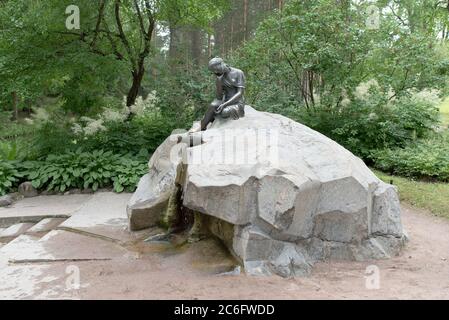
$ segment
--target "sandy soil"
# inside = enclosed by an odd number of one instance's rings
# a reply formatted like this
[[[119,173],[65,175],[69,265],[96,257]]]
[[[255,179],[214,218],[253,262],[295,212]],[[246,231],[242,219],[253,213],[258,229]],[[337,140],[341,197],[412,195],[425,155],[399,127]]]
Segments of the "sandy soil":
[[[449,299],[449,222],[408,206],[403,206],[403,222],[410,238],[410,242],[400,256],[387,260],[363,262],[327,262],[316,264],[313,273],[307,278],[284,279],[276,276],[270,277],[254,277],[243,275],[218,275],[231,269],[235,263],[219,243],[211,239],[177,249],[168,249],[162,246],[142,245],[133,248],[128,256],[108,261],[60,262],[43,265],[23,265],[16,275],[22,274],[41,279],[31,287],[18,292],[15,288],[10,288],[9,298],[127,299]],[[366,284],[367,278],[366,268],[371,265],[378,266],[379,272],[379,289],[367,289]],[[71,289],[73,266],[79,269],[81,289]],[[21,275],[18,281],[27,282],[27,276]],[[44,268],[37,272],[38,267]]]

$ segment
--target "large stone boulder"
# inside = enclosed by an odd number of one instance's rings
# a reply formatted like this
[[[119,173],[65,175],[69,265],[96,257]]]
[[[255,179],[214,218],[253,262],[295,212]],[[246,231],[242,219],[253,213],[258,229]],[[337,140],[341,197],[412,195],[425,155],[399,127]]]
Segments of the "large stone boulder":
[[[400,206],[396,188],[379,180],[360,159],[338,144],[325,136],[284,116],[258,111],[246,105],[246,116],[238,120],[217,120],[205,131],[196,135],[193,143],[183,135],[183,142],[179,143],[179,135],[171,135],[154,153],[149,163],[149,173],[141,179],[137,190],[128,206],[129,225],[131,230],[146,228],[156,224],[167,207],[169,197],[176,183],[182,188],[182,205],[190,210],[204,214],[210,231],[222,240],[250,274],[278,274],[286,276],[307,274],[315,261],[330,259],[361,260],[385,258],[398,254],[406,240],[400,217]]]

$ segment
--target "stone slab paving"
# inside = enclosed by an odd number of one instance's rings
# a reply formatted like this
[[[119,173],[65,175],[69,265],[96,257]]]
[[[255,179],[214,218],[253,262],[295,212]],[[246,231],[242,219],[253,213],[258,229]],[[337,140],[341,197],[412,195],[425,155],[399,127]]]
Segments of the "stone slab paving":
[[[95,262],[100,263],[105,260],[134,258],[135,253],[128,251],[116,242],[128,241],[136,237],[135,233],[131,235],[127,230],[126,204],[131,194],[117,194],[105,192],[91,195],[41,196],[22,200],[16,203],[10,208],[0,208],[0,221],[8,223],[26,220],[39,222],[28,225],[27,233],[20,235],[8,243],[0,243],[0,299],[41,298],[52,297],[51,292],[41,292],[40,287],[50,284],[64,285],[58,291],[58,298],[72,298],[69,291],[66,296],[65,280],[67,276],[66,269],[67,264]],[[54,217],[74,217],[64,225],[66,229],[58,229],[67,218],[56,218]],[[1,228],[1,233],[10,228]],[[43,231],[48,233],[42,237]]]
[[[57,217],[69,217],[74,212],[81,208],[93,195],[81,194],[79,195],[64,195],[41,196],[23,199],[6,208],[0,208],[0,227],[7,227],[13,224],[23,222],[38,222],[44,218]]]
[[[47,275],[49,267],[48,265],[22,265],[18,266],[11,266],[0,268],[0,277],[3,281],[0,281],[0,300],[7,299],[33,299],[38,298],[35,293],[39,286],[49,282],[55,278],[55,276]]]
[[[29,229],[35,225],[32,223],[19,223],[11,226],[7,228],[0,233],[0,241],[4,242],[8,242],[14,238],[19,236],[26,232]]]
[[[28,265],[30,266],[23,265],[13,266],[8,264],[8,258],[6,254],[2,253],[2,251],[6,244],[0,242],[0,300],[9,299],[30,299],[35,292],[36,283],[40,281],[40,277],[45,277],[44,273],[48,266],[38,265]]]
[[[126,206],[131,194],[99,193],[92,196],[77,210],[71,213],[72,217],[61,224],[44,236],[39,233],[26,233],[19,236],[0,247],[0,299],[13,299],[78,298],[72,291],[66,289],[67,278],[70,274],[67,268],[88,266],[94,271],[97,265],[122,261],[126,266],[136,260],[142,253],[132,247],[127,247],[128,241],[134,242],[137,237],[147,236],[152,230],[131,233],[127,232],[127,221]],[[43,230],[45,226],[49,227],[49,220],[44,219],[29,230]],[[65,200],[72,196],[60,196],[59,200],[63,205]],[[43,200],[40,210],[44,212],[46,202]],[[83,280],[81,287],[89,284]]]
[[[5,245],[5,243],[1,241],[3,240],[0,239],[0,248]],[[0,228],[0,235],[5,229],[7,228]]]
[[[126,209],[127,204],[132,194],[126,193],[118,194],[111,192],[95,193],[92,198],[80,209],[73,213],[71,217],[61,224],[58,228],[66,230],[72,230],[123,243],[136,240],[142,237],[142,233],[128,232],[128,223]],[[149,233],[144,231],[143,234]]]
[[[28,235],[21,235],[0,249],[0,256],[6,257],[9,263],[27,263],[65,261],[109,260],[115,258],[123,257],[127,255],[127,250],[112,242],[67,231],[61,230],[54,230],[49,233],[40,239],[36,237]]]
[[[67,219],[63,218],[45,218],[26,231],[27,234],[38,234],[47,232],[51,231],[57,227],[63,222]]]

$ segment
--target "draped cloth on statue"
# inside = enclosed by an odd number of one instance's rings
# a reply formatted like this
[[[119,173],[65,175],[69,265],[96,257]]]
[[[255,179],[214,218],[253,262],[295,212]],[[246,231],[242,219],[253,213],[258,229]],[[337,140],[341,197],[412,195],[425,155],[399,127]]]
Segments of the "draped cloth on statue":
[[[229,72],[221,76],[217,77],[217,91],[220,95],[223,94],[224,101],[228,101],[237,93],[239,88],[245,88],[245,78],[244,73],[240,70],[236,68],[231,67]],[[245,104],[244,97],[243,94],[235,104],[225,107],[219,115],[223,118],[231,118],[235,120],[240,118],[244,116],[244,106]]]

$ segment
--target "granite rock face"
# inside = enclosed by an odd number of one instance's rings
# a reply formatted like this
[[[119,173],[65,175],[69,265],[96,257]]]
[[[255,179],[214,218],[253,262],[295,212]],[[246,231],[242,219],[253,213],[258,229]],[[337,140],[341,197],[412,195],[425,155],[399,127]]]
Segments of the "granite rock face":
[[[132,231],[141,230],[156,225],[160,219],[162,213],[167,207],[170,194],[174,187],[177,171],[177,167],[180,161],[170,161],[170,155],[173,149],[177,147],[177,142],[176,137],[170,136],[159,147],[152,156],[149,162],[149,173],[143,176],[139,182],[137,189],[128,203],[127,210],[129,221],[129,229]]]
[[[177,135],[170,136],[157,150],[150,160],[149,173],[143,177],[136,192],[128,205],[129,226],[132,231],[155,225],[167,205],[170,193],[176,182],[182,187],[182,205],[196,212],[200,212],[208,217],[210,231],[223,240],[230,250],[241,262],[246,272],[250,274],[278,274],[284,276],[304,275],[309,272],[316,261],[330,259],[359,260],[388,258],[399,253],[406,240],[401,223],[399,199],[395,187],[379,180],[360,159],[334,141],[307,127],[283,116],[258,111],[246,105],[246,117],[234,121],[218,119],[193,143],[184,136],[181,144]]]

